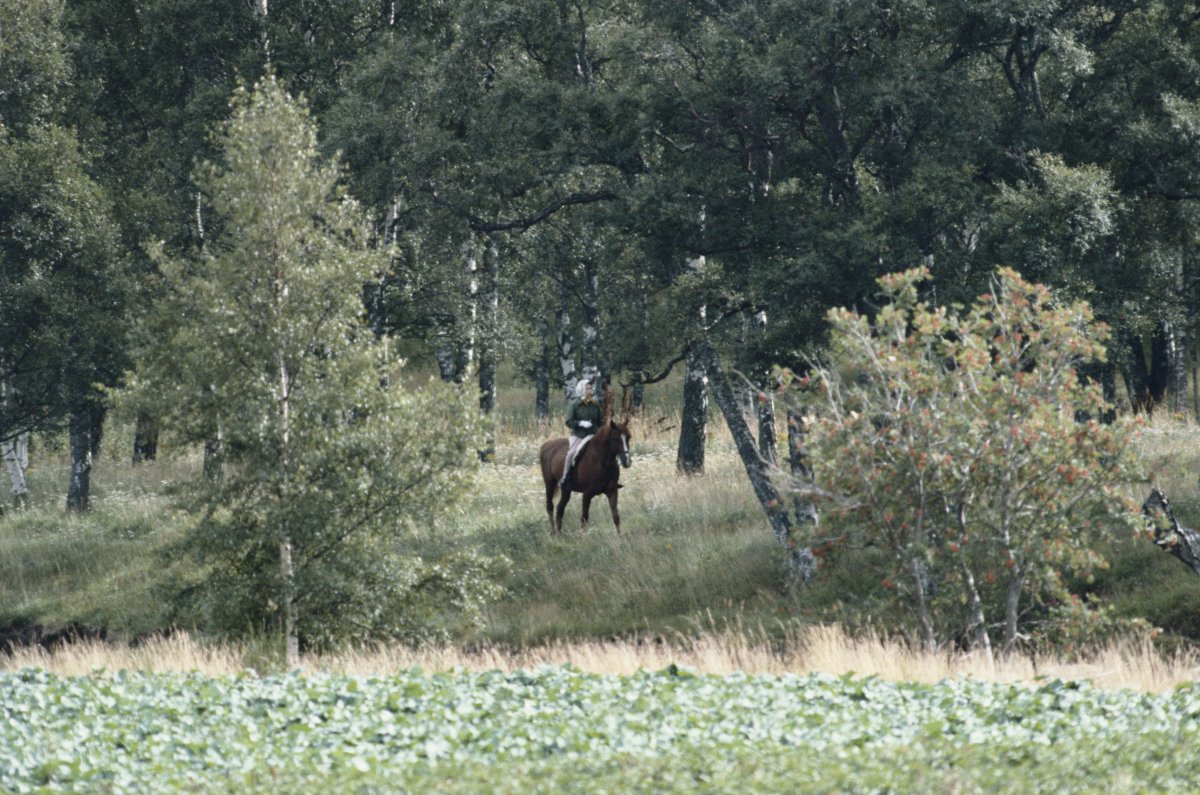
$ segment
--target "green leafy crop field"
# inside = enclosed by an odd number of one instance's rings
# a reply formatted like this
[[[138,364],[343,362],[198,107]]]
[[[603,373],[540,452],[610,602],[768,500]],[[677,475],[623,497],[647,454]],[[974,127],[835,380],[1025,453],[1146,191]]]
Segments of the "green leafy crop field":
[[[124,672],[65,678],[32,668],[0,677],[0,791],[157,792],[734,792],[1182,792],[1200,789],[1200,772],[1192,752],[1200,738],[1200,684],[1157,695],[1053,681],[1032,688],[951,679],[935,685],[899,684],[847,676],[699,676],[677,669],[626,676],[584,674],[575,668],[545,668],[533,672],[424,674],[416,670],[383,677],[154,675]]]

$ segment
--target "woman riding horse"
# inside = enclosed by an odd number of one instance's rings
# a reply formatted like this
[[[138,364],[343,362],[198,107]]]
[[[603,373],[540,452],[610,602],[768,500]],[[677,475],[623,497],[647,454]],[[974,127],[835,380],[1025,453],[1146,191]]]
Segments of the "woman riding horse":
[[[572,437],[547,440],[542,446],[539,455],[541,469],[546,491],[546,507],[552,535],[561,532],[563,513],[573,490],[582,494],[582,527],[586,529],[591,499],[602,494],[608,498],[615,529],[620,532],[618,497],[620,468],[630,466],[628,412],[621,423],[603,419],[605,413],[590,400],[590,384],[583,380],[577,387],[578,401],[573,401],[568,413],[567,425],[572,428]],[[554,494],[561,489],[561,498],[555,511]],[[599,414],[592,414],[594,408]]]

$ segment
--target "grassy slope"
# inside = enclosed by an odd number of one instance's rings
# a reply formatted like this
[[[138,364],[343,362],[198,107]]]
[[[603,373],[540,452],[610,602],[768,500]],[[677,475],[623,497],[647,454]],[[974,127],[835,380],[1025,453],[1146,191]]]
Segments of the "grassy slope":
[[[475,489],[451,498],[450,514],[407,543],[422,554],[435,555],[465,545],[507,555],[513,563],[506,599],[493,608],[490,625],[478,639],[513,647],[552,640],[686,634],[736,625],[772,630],[782,619],[821,618],[855,624],[869,619],[895,625],[887,597],[854,557],[838,562],[798,600],[779,593],[780,558],[718,415],[712,419],[705,475],[682,479],[674,471],[673,395],[668,389],[654,395],[645,419],[635,429],[634,466],[625,472],[621,503],[624,534],[615,535],[606,502],[593,502],[591,530],[580,534],[578,496],[569,505],[563,538],[549,538],[536,454],[540,441],[559,429],[539,430],[531,415],[529,394],[510,389],[502,393],[497,462],[482,469]],[[30,477],[35,509],[0,518],[0,626],[23,621],[57,627],[74,621],[108,628],[114,635],[131,637],[160,627],[164,619],[156,588],[162,563],[156,551],[181,530],[182,518],[172,515],[161,492],[163,484],[175,478],[196,476],[197,460],[178,457],[134,468],[125,459],[128,429],[116,428],[106,441],[105,454],[94,470],[94,511],[84,518],[66,518],[61,505],[66,469],[62,450],[36,448]],[[1200,580],[1173,559],[1143,542],[1113,550],[1114,565],[1091,587],[1125,614],[1141,616],[1171,632],[1200,641],[1200,622],[1194,607],[1200,597]],[[1153,478],[1165,487],[1183,521],[1194,526],[1200,518],[1200,490],[1192,477],[1200,452],[1196,428],[1152,427],[1144,443]]]

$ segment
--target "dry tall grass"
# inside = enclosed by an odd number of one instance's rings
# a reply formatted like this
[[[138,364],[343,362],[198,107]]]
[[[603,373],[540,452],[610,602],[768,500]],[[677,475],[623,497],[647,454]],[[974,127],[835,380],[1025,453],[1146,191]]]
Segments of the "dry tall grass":
[[[818,672],[840,675],[873,676],[892,681],[932,683],[958,677],[994,682],[1031,685],[1047,679],[1088,680],[1097,686],[1159,693],[1200,678],[1200,656],[1192,652],[1166,656],[1147,645],[1113,645],[1076,662],[1041,656],[1017,656],[1004,660],[990,660],[980,655],[923,652],[904,643],[877,636],[853,638],[836,626],[804,626],[789,632],[787,643],[771,645],[755,640],[753,633],[731,631],[672,641],[659,638],[612,642],[557,643],[514,651],[491,647],[468,650],[449,647],[411,648],[395,645],[303,658],[301,672],[367,676],[416,668],[432,673],[460,669],[475,671],[533,669],[541,666],[570,664],[590,673],[629,674],[642,670],[659,670],[673,664],[704,674],[804,674]],[[33,666],[68,676],[90,675],[100,671],[197,672],[211,676],[228,676],[245,670],[246,649],[237,645],[200,643],[183,633],[133,647],[95,642],[78,643],[49,652],[38,649],[21,650],[10,657],[0,657],[0,670],[11,671]]]

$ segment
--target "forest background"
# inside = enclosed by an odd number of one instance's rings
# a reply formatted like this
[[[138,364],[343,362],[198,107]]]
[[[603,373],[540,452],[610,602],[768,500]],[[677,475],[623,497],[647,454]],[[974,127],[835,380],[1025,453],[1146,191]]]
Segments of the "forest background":
[[[761,460],[786,462],[775,446],[792,426],[773,416],[773,365],[806,370],[827,340],[826,310],[843,305],[871,314],[880,306],[875,278],[919,264],[928,269],[925,299],[938,307],[969,303],[1009,264],[1065,301],[1085,300],[1111,329],[1107,358],[1085,372],[1123,412],[1197,416],[1196,200],[1200,199],[1200,10],[1192,2],[339,2],[30,0],[0,8],[0,435],[11,475],[28,435],[70,459],[67,507],[85,513],[91,504],[90,473],[113,397],[131,374],[175,364],[176,386],[223,347],[193,344],[194,360],[163,344],[215,306],[196,300],[193,266],[227,255],[244,220],[237,215],[265,183],[221,181],[238,168],[233,154],[238,109],[255,108],[251,86],[273,85],[279,111],[263,115],[261,133],[290,141],[314,175],[341,162],[340,185],[359,202],[345,228],[318,216],[352,250],[344,294],[359,299],[386,376],[433,397],[422,411],[463,411],[436,427],[471,431],[438,471],[452,477],[469,458],[495,468],[524,447],[502,450],[512,427],[556,426],[564,392],[581,375],[628,387],[642,414],[642,437],[671,452],[660,479],[703,475],[715,465],[706,390],[728,383],[739,408],[720,407],[740,443],[738,479],[755,474],[743,441],[752,429]],[[458,546],[416,557],[411,534],[379,556],[379,545],[399,533],[388,524],[336,565],[314,592],[351,604],[366,633],[458,632],[448,612],[478,616],[494,597],[501,557]],[[209,474],[249,470],[235,432],[215,421],[231,395],[139,392],[104,443],[111,455],[143,463],[163,448],[202,451]],[[170,607],[128,622],[132,634],[200,615],[224,629],[263,628],[263,606],[272,600],[229,576],[223,590],[198,592],[174,582]],[[218,517],[235,503],[231,476],[188,503],[162,536],[147,515],[103,520],[108,534],[154,536],[134,546],[150,559],[179,542],[194,551],[216,536],[196,535],[188,516]],[[853,603],[863,622],[895,600],[886,590],[875,599],[863,582],[799,609],[812,611]],[[1198,637],[1187,617],[1153,610],[1149,592],[1130,600],[1124,618],[1148,618],[1181,639]],[[743,558],[754,598],[780,589],[784,568],[768,554]],[[18,598],[8,623],[104,619]],[[62,537],[63,520],[42,512],[4,520],[13,535]],[[227,549],[228,571],[259,571],[274,551],[255,545]],[[529,407],[516,424],[498,425],[500,374]],[[321,645],[363,635],[314,622],[305,642]],[[432,523],[433,502],[397,507],[398,525]],[[1198,499],[1180,461],[1174,498],[1183,516]],[[566,633],[635,631],[645,615]],[[533,521],[502,550],[510,558],[542,531]],[[384,560],[365,588],[351,588],[362,560]],[[454,386],[429,393],[395,364]],[[766,511],[778,539],[796,564],[779,511]],[[1176,604],[1180,593],[1152,583],[1155,605]],[[1137,548],[1123,550],[1131,572],[1152,566]],[[717,585],[685,581],[683,587],[719,601]],[[259,604],[258,612],[213,613],[214,605]],[[754,500],[734,526],[764,522]],[[395,585],[381,616],[376,598],[386,582]],[[373,413],[360,399],[346,426]],[[727,598],[738,610],[748,604],[743,590]],[[276,413],[286,441],[292,413]],[[328,186],[312,199],[321,204],[338,191]],[[206,481],[200,472],[180,473],[178,481]]]

